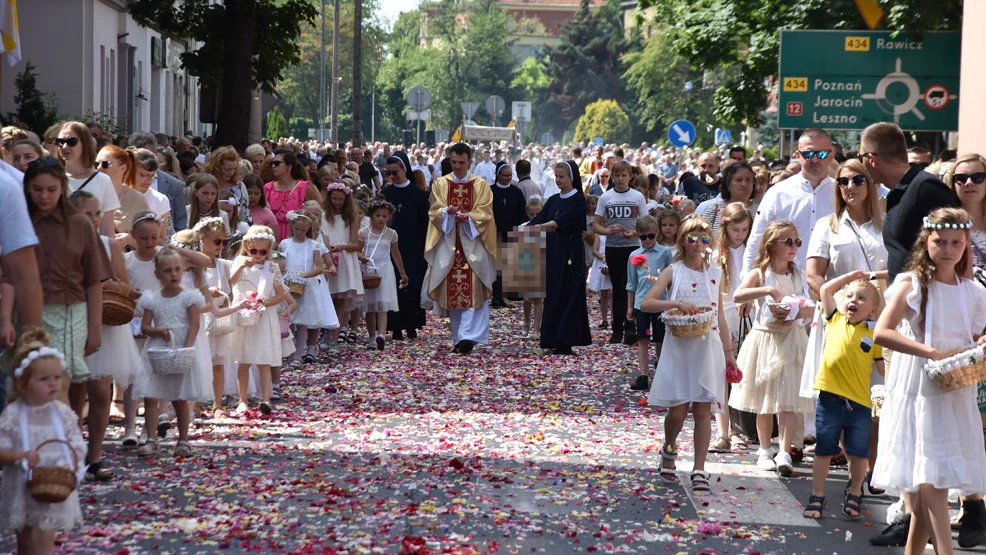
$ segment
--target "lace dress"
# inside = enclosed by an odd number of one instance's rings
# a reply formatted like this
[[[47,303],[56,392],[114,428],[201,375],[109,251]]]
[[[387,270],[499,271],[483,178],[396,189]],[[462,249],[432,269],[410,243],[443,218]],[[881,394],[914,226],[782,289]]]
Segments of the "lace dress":
[[[231,336],[230,358],[240,364],[250,364],[278,366],[282,363],[280,327],[275,307],[269,307],[261,313],[259,322],[251,326],[238,326]],[[240,273],[238,280],[233,286],[233,304],[237,303],[258,289],[263,274],[263,265],[256,265],[249,267],[244,267]],[[265,289],[259,295],[265,299],[273,298],[276,286],[283,286],[281,274],[277,265],[267,262],[270,269]],[[246,261],[246,257],[237,257],[233,264],[233,273]]]
[[[886,393],[880,420],[878,456],[873,473],[873,486],[914,492],[920,484],[930,484],[939,489],[956,489],[968,494],[986,492],[986,454],[976,403],[976,388],[968,387],[945,393],[922,371],[927,359],[895,351],[887,371]],[[986,290],[976,282],[963,279],[957,286],[934,281],[929,285],[929,298],[926,310],[927,319],[920,317],[921,293],[917,277],[908,272],[897,275],[893,288],[911,286],[906,298],[907,310],[896,330],[904,336],[925,343],[927,337],[933,347],[944,353],[968,346],[986,324]],[[926,323],[930,324],[930,338],[924,333]]]
[[[31,497],[26,487],[27,477],[20,463],[3,466],[0,511],[0,529],[6,532],[17,531],[27,526],[35,526],[45,530],[69,530],[83,523],[78,488],[64,501],[59,503],[39,503]],[[63,427],[65,435],[81,466],[87,453],[87,447],[77,423],[77,416],[68,405],[56,400],[39,406],[28,406],[21,400],[15,400],[0,415],[0,449],[13,450],[24,450],[20,417],[22,407],[26,407],[28,436],[31,449],[35,449],[45,441],[59,438],[52,423],[52,413],[50,405],[54,405]],[[48,444],[39,450],[40,459],[39,466],[56,466],[71,468],[59,444]]]
[[[291,323],[314,329],[328,327],[333,324],[338,325],[334,310],[329,314],[325,311],[326,303],[331,306],[329,290],[324,281],[320,282],[317,276],[305,279],[306,285],[303,295],[296,300],[297,309],[291,316]],[[314,258],[317,253],[321,258],[321,253],[316,242],[310,238],[301,243],[295,242],[292,237],[281,241],[279,249],[286,257],[286,274],[295,276],[312,271],[314,267]]]
[[[801,319],[780,323],[765,323],[762,312],[767,310],[762,299],[755,304],[754,313],[759,315],[740,350],[737,363],[743,374],[743,381],[733,386],[728,405],[738,410],[760,414],[776,414],[780,412],[806,413],[814,410],[814,399],[800,397],[800,386],[808,340],[807,333]],[[806,292],[800,272],[790,275],[779,275],[768,269],[764,283],[777,287],[785,296],[792,295],[805,296]]]
[[[724,411],[725,387],[725,359],[717,325],[718,320],[714,319],[710,332],[703,336],[694,338],[675,338],[669,330],[665,335],[662,350],[655,373],[654,383],[648,395],[648,403],[655,406],[672,407],[691,402],[711,402],[712,411],[718,413]],[[672,264],[672,291],[669,300],[681,300],[700,306],[712,306],[714,311],[718,311],[717,302],[721,269],[717,267],[707,267],[704,273],[692,270],[679,261]]]
[[[102,342],[99,350],[85,358],[86,363],[90,371],[90,379],[111,378],[121,386],[125,388],[143,378],[143,366],[141,362],[141,355],[134,338],[130,325],[125,324],[118,326],[102,326]],[[108,237],[100,236],[108,257],[111,257]]]
[[[364,293],[360,263],[355,252],[344,251],[339,253],[339,259],[337,263],[337,276],[330,276],[328,285],[334,299],[343,301],[342,310],[347,312],[358,306]],[[323,217],[321,229],[322,239],[327,248],[339,244],[351,244],[350,228],[341,217],[335,217],[331,223]]]
[[[170,401],[203,401],[212,399],[212,357],[205,335],[203,326],[200,322],[199,334],[195,343],[195,361],[192,367],[187,373],[180,375],[163,375],[154,373],[147,357],[147,352],[150,348],[170,346],[170,342],[158,337],[149,337],[144,344],[142,356],[147,377],[146,381],[135,385],[134,398],[149,398]],[[204,307],[206,302],[201,292],[195,289],[185,289],[173,298],[164,298],[160,292],[146,293],[142,295],[137,304],[137,310],[142,313],[149,309],[153,314],[153,327],[170,329],[175,347],[183,347],[189,330],[188,307],[193,306]]]
[[[364,228],[359,231],[358,237],[364,244],[364,254],[369,260],[366,265],[368,275],[377,275],[382,278],[378,288],[365,290],[361,306],[364,312],[385,312],[398,310],[397,287],[396,271],[391,262],[391,245],[397,243],[398,239],[397,233],[392,228],[385,228],[381,234],[374,233],[371,228]]]
[[[226,307],[233,294],[228,280],[231,273],[231,261],[215,258],[215,266],[203,269],[204,280],[208,288],[215,287],[225,294],[225,297],[212,298],[211,301],[216,308]],[[221,366],[227,362],[230,345],[230,335],[216,336],[208,332],[208,326],[205,327],[214,366]],[[212,322],[212,316],[205,318],[205,322]]]

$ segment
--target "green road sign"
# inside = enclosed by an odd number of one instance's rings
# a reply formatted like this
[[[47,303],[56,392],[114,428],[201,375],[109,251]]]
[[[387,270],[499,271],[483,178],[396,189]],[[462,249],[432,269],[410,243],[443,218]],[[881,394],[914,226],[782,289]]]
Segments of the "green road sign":
[[[956,32],[928,32],[920,41],[912,39],[902,33],[895,37],[890,32],[870,31],[807,31],[781,30],[780,36],[779,127],[787,129],[821,128],[826,129],[862,129],[875,122],[895,122],[904,130],[925,131],[956,131],[958,126],[958,98],[960,67],[960,34]]]

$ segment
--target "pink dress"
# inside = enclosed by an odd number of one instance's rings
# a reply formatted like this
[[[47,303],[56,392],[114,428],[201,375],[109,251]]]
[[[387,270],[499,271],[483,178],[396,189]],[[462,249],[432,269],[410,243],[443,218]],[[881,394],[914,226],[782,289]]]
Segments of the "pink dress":
[[[264,185],[264,192],[270,211],[274,213],[277,223],[278,238],[286,238],[291,236],[290,223],[287,218],[288,212],[299,210],[303,205],[308,188],[309,182],[304,180],[298,180],[291,191],[280,191],[276,190],[275,182],[269,182]]]
[[[279,225],[273,212],[267,207],[256,206],[256,207],[251,208],[251,217],[254,225],[261,225],[269,227],[278,233],[278,240],[282,239],[279,233]]]

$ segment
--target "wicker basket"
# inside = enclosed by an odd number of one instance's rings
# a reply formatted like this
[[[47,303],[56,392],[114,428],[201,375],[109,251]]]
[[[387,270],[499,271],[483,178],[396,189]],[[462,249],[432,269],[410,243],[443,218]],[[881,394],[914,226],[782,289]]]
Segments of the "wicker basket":
[[[590,247],[594,245],[596,234],[591,232],[584,235],[584,240],[586,244],[590,246]]]
[[[136,302],[129,296],[131,291],[130,287],[123,283],[115,280],[111,280],[103,283],[102,290],[103,295],[102,306],[102,324],[106,326],[118,326],[127,324],[133,319],[135,314]]]
[[[306,284],[302,282],[290,282],[288,285],[289,291],[293,298],[297,299],[301,297],[304,293],[306,286]]]
[[[209,313],[204,315],[207,333],[213,337],[222,337],[230,334],[237,328],[237,313],[232,314],[218,318]]]
[[[48,443],[63,443],[69,446],[72,457],[72,468],[54,467],[36,467],[30,470],[30,477],[27,483],[28,489],[32,497],[36,501],[44,503],[58,503],[66,500],[76,488],[78,480],[74,469],[78,466],[77,456],[68,442],[58,439],[51,439],[40,444],[35,450],[39,450]]]
[[[601,274],[606,276],[610,275],[609,269],[608,266],[601,266],[600,268],[600,272]]]
[[[381,276],[363,276],[362,281],[364,289],[374,289],[378,288],[382,280]]]
[[[982,348],[975,346],[960,349],[946,353],[946,359],[939,362],[946,362],[949,358],[957,356],[962,365],[956,368],[938,373],[931,370],[936,366],[935,362],[926,364],[924,368],[929,377],[936,383],[943,392],[950,392],[967,387],[974,386],[986,379],[986,357]]]
[[[260,320],[260,310],[242,309],[236,313],[237,317],[236,325],[239,327],[250,327],[256,325]]]
[[[674,337],[685,338],[694,338],[703,336],[710,332],[712,324],[713,317],[715,313],[711,307],[699,307],[700,313],[693,315],[687,315],[683,314],[677,309],[673,309],[666,311],[662,314],[662,319]]]
[[[194,362],[196,350],[194,346],[185,348],[176,348],[174,338],[174,332],[170,331],[169,347],[153,347],[147,349],[147,357],[149,361],[153,372],[158,375],[183,375],[188,373]]]

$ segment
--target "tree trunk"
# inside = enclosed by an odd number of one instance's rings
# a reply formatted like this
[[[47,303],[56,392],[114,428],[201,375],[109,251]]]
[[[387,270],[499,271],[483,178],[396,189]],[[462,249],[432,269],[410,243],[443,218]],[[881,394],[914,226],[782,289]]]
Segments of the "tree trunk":
[[[226,0],[223,39],[223,69],[218,124],[214,139],[214,146],[232,146],[242,153],[248,144],[250,124],[251,103],[253,91],[252,76],[252,56],[255,37],[254,33],[256,10],[256,0]]]
[[[353,71],[353,147],[363,146],[362,123],[362,98],[361,94],[362,80],[362,0],[354,0]]]

